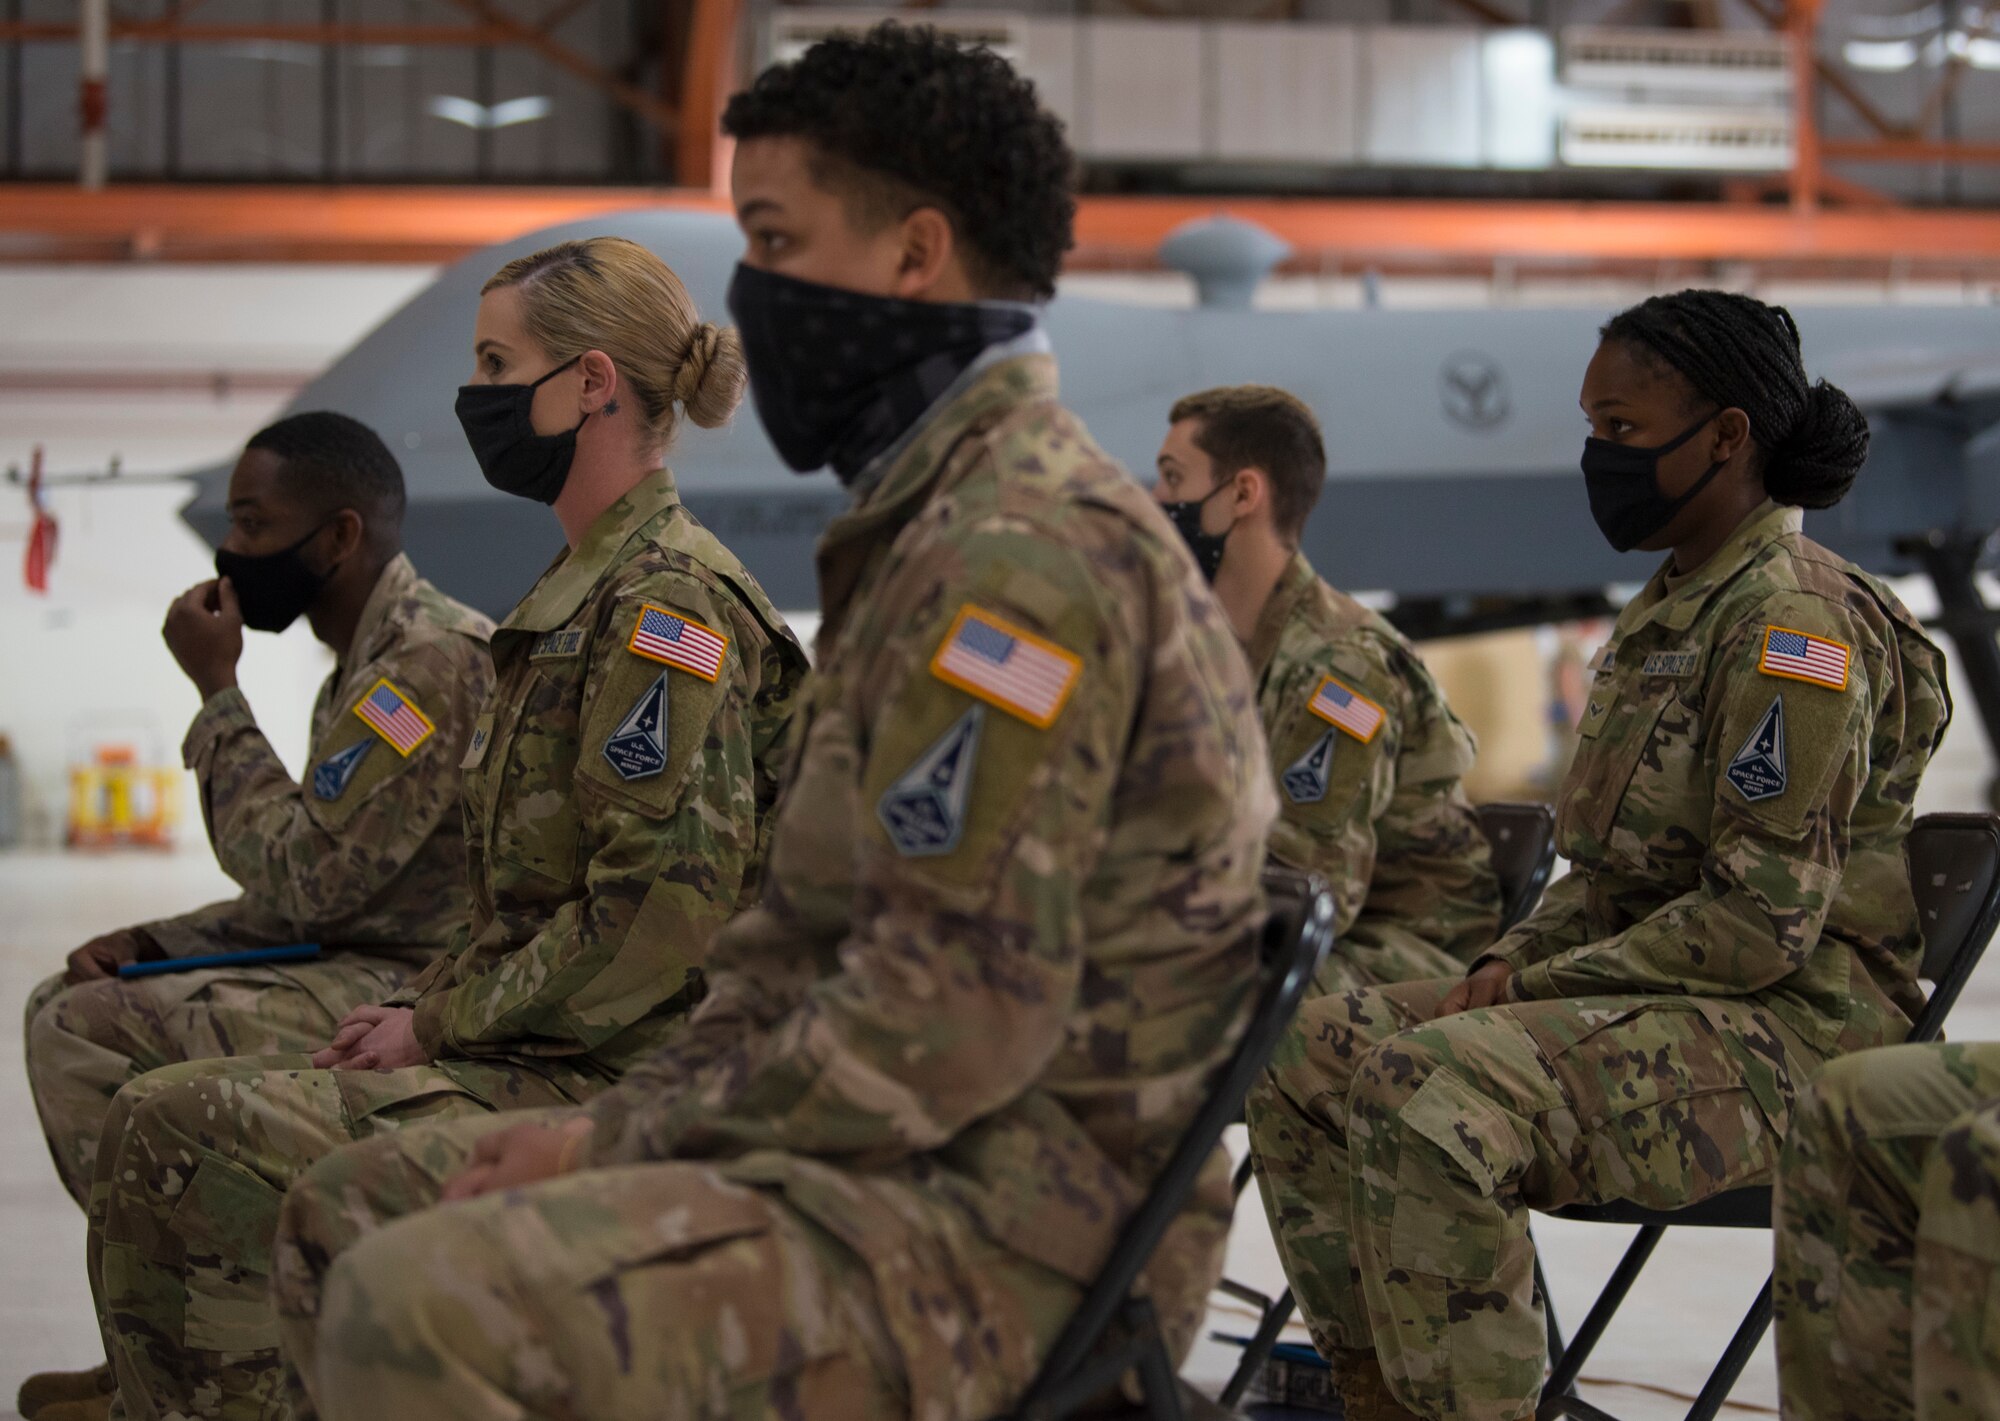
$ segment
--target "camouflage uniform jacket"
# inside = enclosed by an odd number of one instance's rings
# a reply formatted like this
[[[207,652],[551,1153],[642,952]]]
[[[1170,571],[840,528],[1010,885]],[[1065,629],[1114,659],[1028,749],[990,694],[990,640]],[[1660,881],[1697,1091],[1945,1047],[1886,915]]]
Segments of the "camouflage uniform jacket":
[[[1530,918],[1494,949],[1518,968],[1509,988],[1520,999],[1654,992],[1754,999],[1820,1053],[1899,1040],[1922,1002],[1915,979],[1922,941],[1904,851],[1919,780],[1951,717],[1942,654],[1882,584],[1801,535],[1799,510],[1766,503],[1702,566],[1670,583],[1664,566],[1624,611],[1597,662],[1577,756],[1558,796],[1558,845],[1573,867]]]
[[[998,361],[941,404],[858,506],[830,525],[817,555],[825,620],[761,903],[718,938],[710,994],[681,1038],[592,1103],[595,1160],[716,1159],[731,1177],[774,1187],[868,1262],[910,1382],[913,1415],[953,1413],[952,1392],[970,1362],[931,1328],[922,1260],[940,1246],[963,1261],[971,1232],[1077,1282],[1091,1278],[1203,1096],[1208,1074],[1235,1039],[1254,972],[1264,838],[1275,807],[1251,687],[1227,622],[1159,509],[1056,401],[1054,360],[1031,354]],[[1164,1316],[1198,1318],[1230,1212],[1226,1172],[1209,1179],[1195,1234],[1172,1236],[1150,1278]]]
[[[387,564],[363,608],[349,649],[320,689],[313,714],[305,783],[294,782],[262,733],[243,694],[233,687],[208,699],[183,741],[184,761],[197,774],[202,812],[219,865],[245,890],[240,898],[139,928],[173,957],[306,941],[379,950],[406,947],[423,959],[431,958],[463,920],[466,903],[458,763],[492,680],[489,621],[418,577],[406,555]],[[385,681],[430,727],[407,753],[357,713]]]
[[[415,1034],[436,1061],[459,1057],[530,1060],[574,1097],[589,1093],[659,1046],[702,993],[702,969],[714,931],[754,896],[776,794],[775,756],[806,668],[804,653],[749,573],[680,503],[670,472],[652,473],[597,519],[576,548],[562,553],[492,636],[498,686],[465,754],[466,836],[473,907],[450,953],[393,1000],[416,1006]]]
[[[1270,858],[1287,867],[1323,876],[1338,901],[1337,951],[1372,969],[1379,982],[1456,972],[1491,944],[1499,926],[1500,890],[1484,836],[1460,782],[1473,764],[1477,747],[1410,644],[1384,619],[1321,580],[1299,554],[1273,590],[1247,648],[1279,790],[1280,818],[1271,835]]]

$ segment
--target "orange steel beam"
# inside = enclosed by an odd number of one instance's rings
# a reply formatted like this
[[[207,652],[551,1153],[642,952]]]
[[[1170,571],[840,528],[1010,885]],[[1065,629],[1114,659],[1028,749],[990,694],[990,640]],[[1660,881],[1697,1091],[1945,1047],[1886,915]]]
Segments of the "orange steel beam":
[[[728,94],[734,90],[738,39],[742,0],[694,0],[680,98],[681,121],[676,139],[676,178],[683,187],[718,191],[725,179],[723,156],[727,148],[720,136],[719,120]]]
[[[1162,198],[1098,196],[1080,201],[1077,262],[1093,267],[1148,266],[1164,236],[1185,222],[1224,213],[1263,225],[1293,246],[1303,262],[1345,266],[1496,261],[1876,263],[1916,256],[1938,263],[2000,264],[2000,210],[1835,208],[1800,213],[1782,205]],[[202,260],[226,256],[342,260],[445,260],[539,228],[610,212],[666,208],[728,213],[727,198],[713,191],[684,189],[115,186],[95,193],[56,183],[0,185],[0,255],[19,260],[82,254]]]
[[[1821,148],[1815,105],[1815,70],[1817,26],[1821,0],[1790,0],[1786,16],[1793,71],[1793,162],[1791,172],[1791,204],[1795,214],[1806,217],[1817,207],[1820,195]]]
[[[187,44],[275,41],[311,44],[358,44],[426,46],[469,46],[509,43],[513,37],[501,29],[485,26],[447,25],[183,23],[172,21],[114,21],[109,29],[112,40]],[[0,42],[74,41],[79,37],[77,25],[59,22],[0,22]]]
[[[2000,163],[2000,143],[1976,143],[1955,141],[1912,139],[1887,140],[1827,140],[1820,145],[1823,156],[1830,160],[1905,163],[1926,163],[1935,162],[1985,164]]]

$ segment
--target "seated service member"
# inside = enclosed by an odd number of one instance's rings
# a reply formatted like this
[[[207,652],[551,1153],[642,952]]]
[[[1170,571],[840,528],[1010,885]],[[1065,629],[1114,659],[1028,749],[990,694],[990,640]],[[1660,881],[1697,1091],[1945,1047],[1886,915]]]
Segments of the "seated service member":
[[[341,414],[318,412],[290,416],[252,437],[230,477],[228,533],[215,558],[221,577],[189,589],[169,609],[163,636],[204,700],[183,745],[218,863],[244,890],[237,899],[96,938],[71,954],[67,973],[43,983],[30,999],[26,1032],[28,1075],[60,1177],[80,1205],[86,1198],[100,1128],[111,1099],[126,1080],[164,1064],[213,1057],[309,1050],[322,1046],[347,1010],[384,997],[443,947],[466,912],[459,762],[492,679],[488,620],[420,579],[399,545],[405,493],[397,461],[371,429]],[[339,660],[315,701],[305,782],[293,781],[261,731],[235,679],[244,628],[280,632],[302,614]],[[248,966],[120,981],[121,964],[318,941],[326,958],[293,966]]]
[[[1902,1045],[1833,1062],[1802,1095],[1778,1165],[1775,1194],[1777,1347],[1783,1415],[1801,1421],[1965,1421],[2000,1416],[2000,1043]]]
[[[731,289],[760,414],[793,467],[832,466],[855,498],[819,546],[824,621],[762,902],[717,937],[708,996],[683,1035],[579,1114],[493,1132],[464,1123],[387,1135],[331,1156],[287,1200],[275,1274],[288,1352],[326,1418],[579,1416],[605,1421],[712,1416],[987,1418],[1012,1406],[1194,1112],[1246,1009],[1262,912],[1257,880],[1273,806],[1251,689],[1226,625],[1165,518],[1056,400],[1056,373],[1028,301],[1048,297],[1071,232],[1070,158],[1059,127],[1001,58],[891,26],[820,44],[731,101],[735,202],[750,245]],[[1184,1347],[1218,1270],[1230,1195],[1225,1171],[1172,1230],[1148,1275],[1150,1294]],[[478,1135],[476,1164],[426,1210],[402,1180],[441,1182]],[[855,332],[853,364],[815,331]]]
[[[336,1146],[416,1119],[575,1103],[596,1094],[674,1035],[701,994],[710,937],[754,893],[775,799],[775,751],[804,671],[804,655],[747,571],[685,510],[659,457],[684,416],[705,427],[721,424],[739,403],[745,375],[735,335],[702,322],[678,278],[648,250],[618,238],[564,243],[509,264],[487,284],[477,314],[474,382],[460,390],[457,411],[485,477],[502,490],[552,503],[568,544],[492,638],[498,685],[464,755],[472,912],[447,955],[386,1005],[359,1007],[317,1056],[175,1067],[140,1078],[120,1092],[105,1130],[91,1202],[90,1270],[125,1416],[260,1416],[280,1407],[277,1335],[265,1282],[279,1205],[290,1179]]]
[[[1592,430],[1582,460],[1592,511],[1611,545],[1672,554],[1624,611],[1599,659],[1576,758],[1558,794],[1559,847],[1573,868],[1464,980],[1384,987],[1307,1003],[1248,1105],[1252,1144],[1287,1274],[1356,1421],[1410,1416],[1499,1421],[1531,1416],[1544,1375],[1543,1315],[1534,1302],[1529,1210],[1618,1199],[1668,1209],[1769,1178],[1798,1091],[1829,1057],[1899,1040],[1917,1011],[1921,938],[1904,852],[1917,783],[1950,718],[1940,652],[1883,585],[1801,535],[1799,506],[1828,507],[1843,497],[1866,458],[1867,423],[1841,391],[1808,381],[1790,315],[1740,295],[1695,290],[1647,301],[1612,320],[1588,368],[1581,396]]]
[[[1155,494],[1182,533],[1228,615],[1250,663],[1279,793],[1280,814],[1268,850],[1274,863],[1322,876],[1337,896],[1336,940],[1314,986],[1321,993],[1456,974],[1492,942],[1498,927],[1500,892],[1485,839],[1460,781],[1475,759],[1475,739],[1452,712],[1414,649],[1386,620],[1320,580],[1298,546],[1324,482],[1325,456],[1318,421],[1297,397],[1268,386],[1211,389],[1179,400],[1159,456]]]

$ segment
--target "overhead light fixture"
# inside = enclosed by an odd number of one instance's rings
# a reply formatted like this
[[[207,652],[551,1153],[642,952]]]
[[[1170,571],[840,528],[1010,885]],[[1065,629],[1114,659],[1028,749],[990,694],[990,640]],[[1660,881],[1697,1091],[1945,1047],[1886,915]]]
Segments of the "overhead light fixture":
[[[1966,47],[1964,57],[1971,67],[1984,71],[2000,70],[2000,39],[1980,37],[1970,38]]]
[[[1842,50],[1844,61],[1854,69],[1875,72],[1900,72],[1910,69],[1917,63],[1919,52],[1917,45],[1905,40],[1879,41],[1857,41],[1847,41]]]
[[[553,111],[552,101],[545,96],[531,96],[497,102],[489,107],[471,99],[450,95],[436,95],[428,101],[428,110],[433,116],[476,130],[494,130],[542,119]]]

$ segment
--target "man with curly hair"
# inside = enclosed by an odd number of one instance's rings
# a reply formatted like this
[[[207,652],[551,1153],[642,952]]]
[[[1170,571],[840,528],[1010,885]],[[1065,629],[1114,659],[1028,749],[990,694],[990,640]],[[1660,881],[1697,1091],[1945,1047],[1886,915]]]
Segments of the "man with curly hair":
[[[854,496],[818,549],[824,619],[760,905],[724,928],[709,955],[708,996],[678,1040],[585,1108],[508,1128],[424,1127],[345,1149],[315,1168],[288,1196],[273,1268],[288,1354],[329,1419],[720,1416],[984,1418],[1012,1408],[1191,1118],[1249,1008],[1265,834],[1276,809],[1253,692],[1229,625],[1169,521],[1056,400],[1055,371],[1032,301],[1049,295],[1071,232],[1070,161],[1059,127],[1001,59],[894,26],[819,45],[731,102],[735,205],[749,245],[731,291],[759,411],[780,453],[800,471],[830,465]],[[1149,1267],[1145,1284],[1177,1351],[1191,1342],[1229,1221],[1226,1161],[1219,1159]],[[448,1202],[413,1214],[375,1189],[387,1151]]]

